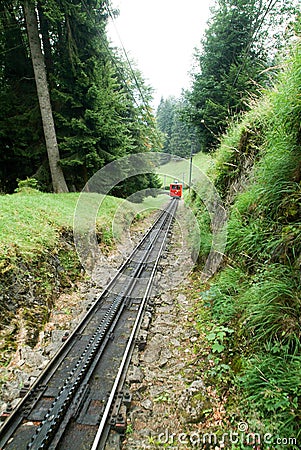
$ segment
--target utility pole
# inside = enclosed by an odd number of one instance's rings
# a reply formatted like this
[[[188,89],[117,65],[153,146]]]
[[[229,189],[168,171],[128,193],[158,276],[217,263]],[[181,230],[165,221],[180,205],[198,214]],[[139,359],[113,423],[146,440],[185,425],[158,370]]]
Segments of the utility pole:
[[[192,177],[192,166],[193,150],[193,144],[191,144],[190,162],[189,181],[189,185],[188,188],[189,192],[190,192]]]
[[[192,130],[191,133],[191,144],[190,161],[189,179],[189,193],[190,191],[192,180],[192,165],[193,155],[195,144],[195,130]]]

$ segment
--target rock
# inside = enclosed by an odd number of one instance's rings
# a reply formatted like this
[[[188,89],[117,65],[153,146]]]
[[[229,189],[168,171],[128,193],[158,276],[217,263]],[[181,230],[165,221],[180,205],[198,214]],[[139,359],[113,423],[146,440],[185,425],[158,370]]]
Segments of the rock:
[[[172,295],[169,293],[165,293],[161,295],[161,302],[159,303],[163,304],[166,303],[164,304],[170,305],[174,304],[174,300]]]
[[[179,347],[181,345],[179,340],[175,338],[171,338],[170,341],[171,344],[175,347]]]
[[[144,374],[141,369],[140,367],[134,366],[133,366],[130,371],[127,378],[129,383],[142,383],[142,382],[144,378]]]
[[[22,357],[25,361],[26,366],[30,368],[36,368],[45,367],[49,360],[43,356],[41,352],[37,351],[34,350],[27,346],[23,348],[22,349]]]
[[[165,316],[163,315],[168,314],[171,312],[172,308],[170,305],[165,305],[167,306],[161,306],[156,308],[156,315],[161,315]]]
[[[183,304],[181,305],[186,305],[190,302],[187,301],[187,297],[183,294],[179,293],[181,294],[178,294],[177,299],[178,303]]]
[[[162,343],[160,339],[156,335],[148,344],[146,349],[142,355],[141,354],[141,358],[146,364],[150,364],[153,363],[159,359],[161,353]]]
[[[158,317],[156,321],[156,324],[161,324],[166,325],[170,327],[174,327],[175,325],[175,316],[171,314],[165,314],[163,315]]]
[[[151,386],[149,390],[150,396],[151,398],[155,398],[160,396],[162,393],[166,391],[166,385],[160,386],[153,385],[155,386]]]
[[[140,356],[139,351],[137,347],[137,345],[134,349],[131,360],[131,362],[134,366],[138,366],[140,361]]]
[[[153,404],[151,400],[147,399],[146,399],[142,401],[141,404],[142,407],[147,410],[152,410],[153,408]]]
[[[204,412],[211,408],[211,403],[204,384],[203,380],[196,380],[186,389],[182,393],[178,401],[178,408],[181,410],[183,421],[187,423],[198,423],[204,419]]]
[[[158,366],[161,368],[165,366],[169,360],[173,357],[172,352],[167,349],[163,349],[161,352],[160,358],[158,362]]]
[[[195,380],[190,386],[188,389],[188,392],[192,393],[192,394],[196,392],[202,391],[206,392],[206,388],[204,383],[203,380]]]
[[[148,330],[149,327],[151,322],[152,316],[153,315],[149,312],[145,312],[145,314],[141,325],[141,329],[144,330]]]

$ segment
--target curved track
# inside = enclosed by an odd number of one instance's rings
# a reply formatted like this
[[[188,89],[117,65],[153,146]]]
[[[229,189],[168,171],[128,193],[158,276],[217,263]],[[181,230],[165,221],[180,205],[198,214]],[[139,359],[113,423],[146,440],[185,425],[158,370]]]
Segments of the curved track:
[[[41,449],[59,449],[66,450],[103,449],[111,426],[123,428],[126,424],[120,412],[120,405],[129,401],[128,395],[122,391],[125,375],[136,340],[142,318],[152,292],[154,279],[160,257],[164,249],[178,204],[178,200],[172,200],[160,215],[102,294],[18,406],[6,421],[0,431],[0,449],[10,450]]]

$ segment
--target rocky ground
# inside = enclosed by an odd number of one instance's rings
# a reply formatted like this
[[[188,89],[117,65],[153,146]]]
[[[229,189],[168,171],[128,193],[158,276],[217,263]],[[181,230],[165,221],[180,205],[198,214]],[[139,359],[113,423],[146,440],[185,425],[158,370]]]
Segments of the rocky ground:
[[[174,257],[179,241],[183,239],[182,230],[175,226],[172,241],[159,284],[166,287],[154,300],[154,311],[144,322],[141,333],[148,339],[144,350],[135,349],[127,379],[127,383],[133,399],[128,415],[127,434],[122,446],[123,450],[167,448],[172,449],[205,448],[222,449],[224,444],[216,445],[214,435],[210,436],[222,423],[225,415],[223,403],[212,386],[206,386],[199,370],[199,357],[196,350],[201,346],[207,347],[203,335],[198,329],[195,317],[199,298],[196,292],[201,290],[201,283],[199,277],[193,274],[186,276],[173,290],[171,280],[166,280],[166,276],[171,277],[170,266],[177,277],[177,271],[173,265]],[[186,245],[186,259],[190,258],[189,248]]]
[[[189,267],[191,251],[185,243],[187,230],[181,226],[181,220],[175,223],[171,244],[161,263],[161,271],[158,276],[158,292],[154,298],[152,313],[147,311],[140,334],[146,339],[146,346],[142,351],[136,348],[130,366],[126,383],[132,393],[133,400],[129,411],[126,437],[122,445],[123,450],[154,448],[165,448],[184,449],[196,446],[204,433],[210,432],[211,428],[220,424],[224,414],[222,403],[211,386],[206,386],[198,369],[195,351],[196,345],[201,345],[202,337],[197,329],[193,312],[198,300],[194,290],[200,289],[200,282],[194,275],[193,279],[188,275],[183,278],[178,258],[174,254],[181,253],[181,262],[186,261]],[[26,384],[32,384],[58,349],[65,335],[71,332],[111,277],[115,268],[120,265],[120,252],[113,252],[106,259],[101,276],[103,283],[83,282],[74,288],[73,292],[61,295],[57,300],[49,321],[40,335],[38,343],[33,349],[24,345],[21,332],[19,338],[18,349],[8,367],[1,369],[1,376],[7,379],[0,396],[0,411],[8,410],[16,405],[20,399],[20,389]],[[125,243],[122,251],[123,255],[130,252],[131,246],[140,239],[142,232],[153,221],[151,216],[142,223],[136,224],[131,234],[132,242]],[[223,446],[215,446],[211,448],[219,449]],[[181,207],[179,214],[185,214]]]

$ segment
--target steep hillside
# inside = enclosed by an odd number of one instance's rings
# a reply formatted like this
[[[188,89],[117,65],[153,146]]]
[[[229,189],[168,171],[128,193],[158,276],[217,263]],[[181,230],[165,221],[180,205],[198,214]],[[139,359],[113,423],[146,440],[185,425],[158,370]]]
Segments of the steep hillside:
[[[50,316],[60,295],[65,292],[71,293],[76,287],[76,282],[84,279],[84,272],[74,244],[73,233],[73,224],[76,207],[80,193],[58,194],[60,195],[42,193],[27,186],[14,195],[0,195],[0,341],[0,364],[3,368],[8,365],[18,346],[18,336],[22,335],[24,345],[33,347]],[[160,196],[155,199],[148,198],[141,204],[133,204],[118,198],[91,193],[84,203],[88,213],[90,209],[95,210],[95,204],[99,208],[96,226],[96,232],[103,254],[107,255],[123,237],[125,227],[129,228],[135,216],[142,218],[150,211],[159,207],[160,202],[166,202],[166,196]],[[0,386],[3,381],[0,369]]]
[[[81,266],[74,246],[72,233],[74,212],[79,194],[63,194],[59,195],[45,194],[26,187],[17,194],[0,196],[0,286],[1,290],[0,303],[0,322],[1,326],[0,341],[0,362],[4,367],[8,364],[17,347],[17,336],[22,332],[26,344],[32,346],[36,343],[40,331],[47,321],[57,298],[61,292],[67,289],[72,290],[74,282],[81,276]],[[108,197],[102,210],[102,214],[98,222],[99,236],[103,246],[110,245],[112,239],[111,224],[116,209],[121,201],[112,197]]]
[[[201,294],[201,302],[198,317],[199,325],[207,329],[207,340],[210,350],[204,365],[204,358],[200,358],[200,367],[204,368],[209,380],[218,386],[220,395],[227,399],[225,403],[229,424],[239,419],[247,423],[249,432],[262,434],[269,432],[273,440],[255,448],[283,449],[284,438],[300,437],[301,401],[301,290],[300,286],[301,214],[301,43],[298,42],[292,54],[286,62],[274,88],[264,94],[239,124],[234,125],[222,141],[211,176],[228,210],[228,234],[224,266]],[[210,220],[200,201],[195,197],[194,203],[200,218],[202,241],[202,260],[210,247],[211,239]],[[292,442],[287,441],[285,448],[301,448]],[[249,448],[240,443],[236,448]],[[208,320],[208,306],[211,315]]]

